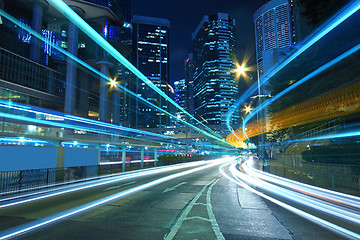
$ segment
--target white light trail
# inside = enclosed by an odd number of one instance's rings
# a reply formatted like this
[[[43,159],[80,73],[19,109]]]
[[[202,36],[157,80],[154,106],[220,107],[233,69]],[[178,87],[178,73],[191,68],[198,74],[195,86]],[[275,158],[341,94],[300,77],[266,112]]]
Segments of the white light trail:
[[[231,181],[260,196],[288,210],[310,221],[328,229],[344,237],[351,239],[360,239],[360,235],[347,229],[325,220],[294,207],[267,195],[264,193],[254,189],[244,182],[250,181],[255,182],[250,177],[243,174],[237,174],[240,172],[236,168],[236,163],[227,163],[222,165],[219,169],[222,175],[229,179]],[[225,167],[230,165],[231,164],[230,171],[233,174],[230,177],[224,170]],[[259,187],[263,188],[264,186],[255,185]],[[282,195],[283,198],[287,196]],[[269,192],[273,193],[270,189]],[[270,185],[266,185],[267,188]]]
[[[182,172],[178,173],[158,179],[136,187],[132,188],[126,190],[110,196],[80,206],[51,216],[40,219],[6,231],[2,232],[0,236],[0,240],[7,239],[24,234],[35,229],[39,228],[77,214],[82,213],[86,211],[99,206],[132,194],[152,187],[170,180],[186,175],[209,168],[223,163],[224,162],[230,161],[233,159],[224,159],[218,160],[208,161],[206,165]]]
[[[171,171],[183,169],[184,168],[195,167],[211,163],[216,160],[211,161],[201,161],[182,164],[174,166],[169,166],[153,169],[144,170],[140,170],[136,172],[127,174],[122,174],[119,176],[112,176],[109,180],[109,177],[95,180],[90,182],[80,183],[75,186],[65,186],[56,188],[55,190],[51,189],[40,191],[36,193],[23,194],[23,195],[1,199],[0,202],[12,201],[14,202],[6,203],[0,205],[0,209],[39,200],[56,196],[73,192],[101,186],[121,181],[144,176]],[[14,200],[21,198],[23,200],[14,201]]]

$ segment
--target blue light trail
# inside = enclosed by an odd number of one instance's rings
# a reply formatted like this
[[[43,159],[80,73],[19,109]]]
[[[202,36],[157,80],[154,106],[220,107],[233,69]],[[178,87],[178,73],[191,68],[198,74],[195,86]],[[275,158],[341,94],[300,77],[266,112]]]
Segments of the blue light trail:
[[[233,158],[225,159],[227,158],[210,161],[206,161],[203,166],[198,167],[178,173],[163,177],[145,184],[134,187],[118,193],[112,195],[80,206],[72,209],[68,210],[37,220],[31,222],[15,228],[1,232],[0,240],[7,239],[22,235],[28,232],[32,231],[36,229],[64,219],[86,211],[110,202],[130,195],[135,193],[155,186],[160,184],[174,179],[183,176],[196,172],[233,160]]]
[[[152,103],[121,85],[121,84],[116,83],[117,87],[135,97],[139,99],[147,104],[164,113],[174,119],[190,127],[199,132],[203,133],[203,134],[220,142],[223,142],[224,139],[213,135],[181,119],[179,119],[174,115],[170,113],[158,106]],[[105,79],[109,82],[112,82],[112,79],[100,72],[83,61],[54,44],[49,42],[50,45],[68,57],[72,59],[93,72],[101,77],[101,79]],[[28,26],[19,21],[1,9],[0,10],[0,15],[1,15],[10,21],[29,32],[34,36],[42,41],[45,41],[44,37],[40,34],[35,31]],[[230,144],[226,143],[228,146],[232,146]],[[208,126],[203,125],[208,129]],[[88,28],[92,28],[91,27],[87,25]],[[123,58],[119,52],[118,54]],[[23,108],[27,108],[24,105]],[[214,131],[210,129],[212,133]],[[107,43],[106,40],[102,39]],[[77,16],[75,12],[74,14]],[[101,39],[102,37],[99,35]],[[112,49],[113,47],[110,45]],[[115,49],[112,50],[116,51]]]
[[[334,17],[329,20],[324,24],[313,34],[307,38],[302,45],[297,48],[297,50],[275,68],[264,75],[261,79],[261,85],[263,85],[272,77],[291,62],[313,45],[338,26],[355,13],[360,9],[360,0],[355,0],[357,1],[353,1],[337,13]],[[231,117],[243,102],[253,94],[260,86],[257,85],[260,83],[254,83],[232,106],[229,111],[227,115],[226,121],[227,129],[235,135],[237,134],[231,129],[230,122]],[[246,135],[244,126],[243,130]]]
[[[259,112],[266,107],[278,99],[294,89],[304,83],[321,73],[338,63],[348,57],[360,50],[360,44],[356,45],[356,46],[344,53],[317,69],[298,81],[281,92],[264,102],[245,117],[242,128],[243,128],[245,134],[246,134],[244,128],[245,130],[246,123]]]
[[[61,13],[68,19],[71,21],[101,47],[117,60],[133,73],[146,84],[161,96],[192,119],[210,131],[216,134],[214,131],[193,116],[180,106],[162,91],[154,84],[142,73],[134,66],[123,56],[110,44],[98,33],[79,16],[65,3],[61,0],[49,0],[50,3]]]
[[[170,139],[174,139],[174,137],[154,133],[120,126],[102,122],[61,113],[53,111],[28,106],[25,108],[20,104],[13,104],[9,105],[6,101],[0,99],[0,108],[5,109],[0,112],[0,116],[6,118],[20,120],[34,123],[38,123],[48,125],[73,129],[74,128],[82,130],[119,136],[121,133],[112,133],[108,130],[116,130],[134,133],[157,137]],[[38,114],[45,116],[49,116],[55,119],[60,119],[69,120],[70,122],[66,123],[59,121],[53,121],[42,119],[37,119],[39,118]],[[18,110],[20,111],[20,113],[10,114],[3,111],[7,109]],[[32,117],[23,116],[21,112],[31,113],[36,114]],[[91,125],[87,127],[74,124],[83,123]],[[100,127],[105,127],[104,130],[98,128]]]

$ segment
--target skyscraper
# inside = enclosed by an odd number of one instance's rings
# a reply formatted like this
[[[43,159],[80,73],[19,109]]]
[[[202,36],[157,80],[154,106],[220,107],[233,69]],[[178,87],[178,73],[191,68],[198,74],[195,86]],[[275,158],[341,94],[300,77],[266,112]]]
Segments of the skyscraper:
[[[150,80],[159,88],[166,93],[169,94],[169,35],[170,24],[168,20],[166,19],[138,16],[133,15],[133,64]],[[158,110],[155,110],[137,100],[134,100],[136,109],[134,127],[160,127],[165,125],[168,123],[164,113],[162,113]],[[135,86],[131,86],[133,91],[147,100],[166,110],[169,106],[167,101],[159,97],[159,95],[151,89],[146,84],[139,80],[137,80]]]
[[[259,78],[276,63],[280,59],[282,54],[289,51],[290,47],[294,44],[295,34],[294,28],[292,26],[292,15],[289,0],[271,0],[257,10],[254,14],[255,31],[256,51],[256,55]]]
[[[185,61],[185,75],[186,95],[186,110],[192,115],[194,115],[194,78],[193,80],[194,66],[193,55],[191,52],[188,57]],[[193,119],[188,117],[187,116],[187,120],[191,123],[193,122]]]
[[[194,93],[195,117],[206,124],[213,125],[225,124],[226,116],[229,109],[234,102],[238,92],[235,80],[234,70],[236,67],[232,58],[235,57],[235,20],[227,14],[223,13],[204,17],[192,35],[193,44],[194,74],[193,72],[194,88]],[[238,116],[235,113],[232,119],[232,123],[237,123]]]
[[[187,87],[185,79],[181,79],[179,80],[174,82],[174,89],[175,97],[174,99],[176,103],[180,106],[185,109],[187,109],[187,104],[188,100],[187,93]],[[181,117],[181,119],[185,119],[185,115],[182,111],[178,111],[177,109],[177,117]]]

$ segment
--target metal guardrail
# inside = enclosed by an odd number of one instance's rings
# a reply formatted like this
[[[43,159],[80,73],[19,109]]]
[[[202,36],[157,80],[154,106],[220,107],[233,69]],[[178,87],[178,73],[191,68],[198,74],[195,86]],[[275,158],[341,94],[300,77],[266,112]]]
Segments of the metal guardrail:
[[[65,75],[52,69],[32,61],[19,55],[13,53],[5,49],[0,48],[0,79],[34,89],[60,97],[63,97],[65,92]]]
[[[332,164],[311,163],[307,166],[297,168],[281,165],[280,166],[275,163],[268,161],[268,165],[264,167],[261,161],[257,161],[257,169],[261,169],[266,172],[282,177],[307,184],[323,188],[345,193],[360,196],[360,174],[352,174],[349,170],[354,168],[354,166],[344,166]],[[359,170],[360,172],[360,168],[358,165]]]
[[[61,184],[73,183],[74,181],[85,180],[94,177],[122,172],[122,162],[109,164],[88,166],[70,167],[59,169],[54,168],[46,169],[23,170],[0,172],[0,195],[16,194],[17,193],[34,190]],[[131,171],[141,169],[141,161],[127,162],[124,171]],[[154,166],[154,161],[144,161],[144,168],[149,168]]]

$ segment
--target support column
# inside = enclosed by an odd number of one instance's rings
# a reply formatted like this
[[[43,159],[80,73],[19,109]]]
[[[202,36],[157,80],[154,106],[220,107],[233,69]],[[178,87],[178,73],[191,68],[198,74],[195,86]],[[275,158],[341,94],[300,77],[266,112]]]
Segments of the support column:
[[[145,168],[144,167],[144,148],[141,148],[141,169]]]
[[[157,167],[157,149],[154,149],[154,167]]]
[[[76,79],[77,75],[77,65],[75,61],[70,58],[67,58],[66,73],[66,82],[65,97],[65,101],[64,112],[68,113],[73,114],[75,113],[76,99],[76,93],[77,83]],[[78,53],[78,29],[73,22],[69,21],[68,31],[67,36],[68,41],[67,42],[67,51],[71,54],[77,57]],[[81,18],[85,15],[83,10],[77,7],[71,6],[72,11],[73,9]]]
[[[99,120],[102,121],[109,121],[108,92],[109,87],[108,80],[101,77],[100,76],[100,80],[99,99]],[[109,76],[109,69],[112,65],[112,63],[108,61],[104,60],[102,61],[97,62],[98,65],[100,65],[100,71],[107,76]]]
[[[43,13],[44,9],[48,7],[48,5],[47,1],[43,0],[35,0],[33,5],[32,20],[32,29],[41,34]],[[34,61],[39,62],[40,60],[41,40],[33,36],[32,36],[31,40],[30,59]]]
[[[122,148],[122,172],[125,172],[126,164],[126,148],[124,145]]]
[[[115,88],[113,88],[112,97],[112,101],[113,109],[112,114],[113,112],[112,121],[113,119],[112,123],[116,125],[119,125],[120,123],[120,93],[119,89]]]
[[[88,117],[89,105],[89,92],[88,88],[89,82],[89,76],[86,72],[82,71],[80,71],[78,72],[79,76],[78,78],[80,82],[79,101],[77,109],[78,109],[78,113],[82,116]]]

